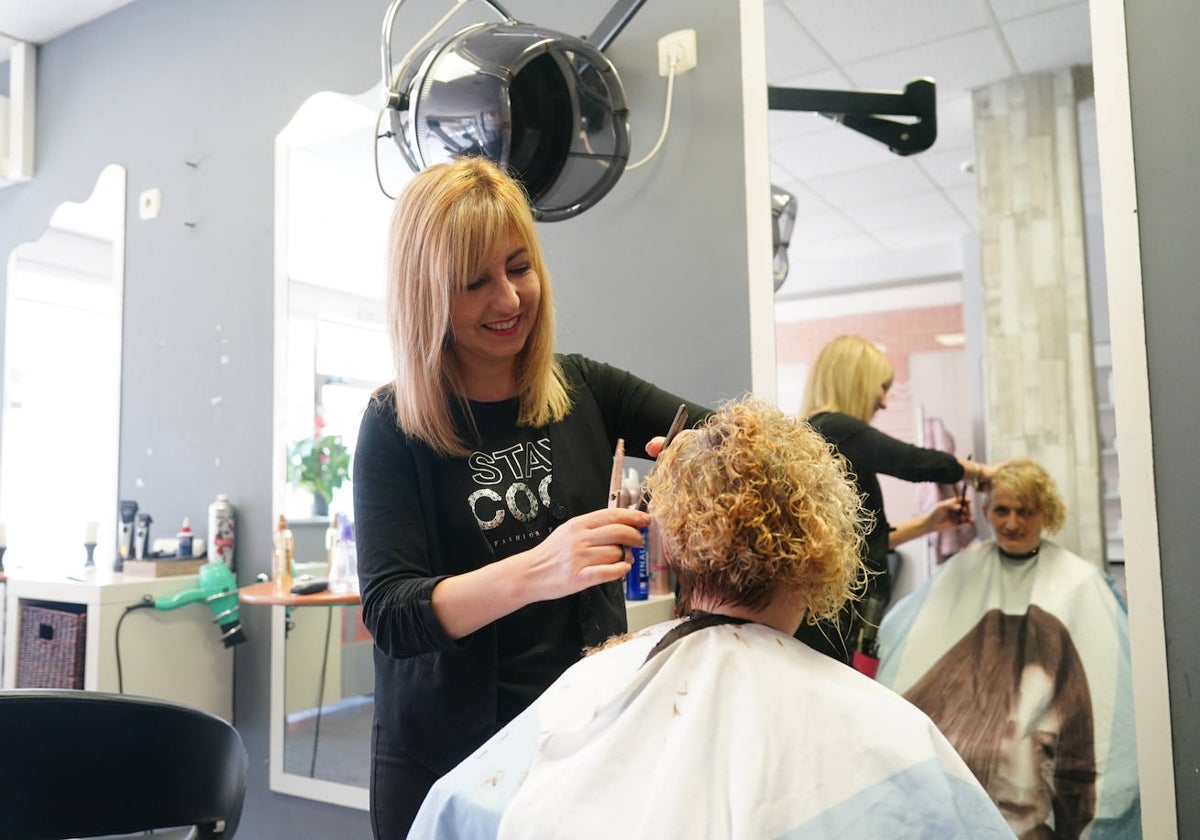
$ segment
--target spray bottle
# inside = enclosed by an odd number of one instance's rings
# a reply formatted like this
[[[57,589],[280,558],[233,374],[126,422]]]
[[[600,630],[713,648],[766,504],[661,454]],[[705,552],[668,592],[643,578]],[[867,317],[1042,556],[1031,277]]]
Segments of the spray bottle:
[[[235,569],[234,555],[236,515],[234,507],[225,494],[218,494],[214,502],[208,506],[208,539],[212,558],[225,564],[231,571]]]
[[[348,516],[338,513],[334,519],[338,530],[333,549],[329,577],[330,589],[339,592],[358,591],[356,548],[353,525]]]
[[[625,576],[625,600],[647,600],[649,595],[649,560],[648,555],[649,527],[639,528],[642,540],[641,544],[630,548],[632,566]],[[641,496],[640,487],[636,470],[629,468],[622,482],[621,503],[629,507],[636,507]]]

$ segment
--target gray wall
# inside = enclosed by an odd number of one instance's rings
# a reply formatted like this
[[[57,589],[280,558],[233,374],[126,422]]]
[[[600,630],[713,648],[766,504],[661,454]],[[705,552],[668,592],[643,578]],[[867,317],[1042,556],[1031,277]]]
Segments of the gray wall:
[[[0,190],[0,257],[40,233],[56,205],[87,197],[101,168],[113,162],[128,168],[128,184],[120,496],[135,499],[160,522],[204,521],[206,504],[219,492],[228,493],[239,513],[238,576],[243,585],[269,569],[272,485],[273,257],[273,138],[307,97],[321,89],[357,94],[374,84],[379,69],[379,32],[387,0],[210,0],[140,0],[41,47],[38,73],[37,175],[32,182]],[[632,109],[634,159],[645,154],[659,132],[665,86],[656,74],[656,38],[686,26],[698,31],[700,67],[678,81],[670,136],[656,160],[627,175],[599,205],[575,220],[542,226],[556,285],[561,350],[580,351],[631,369],[664,386],[709,403],[750,390],[750,362],[737,1],[709,0],[702,16],[685,0],[659,0],[646,6],[608,51],[625,82]],[[250,787],[240,837],[367,837],[366,814],[270,793],[267,786],[269,636],[267,610],[243,609],[249,643],[236,650],[235,718],[251,756]],[[516,17],[579,35],[589,33],[612,4],[606,0],[565,3],[531,0],[506,4]],[[151,186],[162,189],[162,215],[148,222],[137,219],[137,195]],[[396,60],[433,15],[402,20],[397,27]]]
[[[1130,89],[1152,428],[1172,726],[1179,838],[1200,837],[1200,797],[1196,797],[1200,760],[1200,712],[1194,690],[1200,683],[1200,566],[1196,561],[1196,513],[1200,490],[1200,452],[1196,445],[1196,420],[1200,415],[1200,375],[1200,282],[1196,279],[1200,258],[1200,173],[1195,162],[1200,133],[1200,117],[1193,80],[1200,63],[1195,50],[1195,33],[1200,31],[1200,5],[1193,3],[1125,3]]]

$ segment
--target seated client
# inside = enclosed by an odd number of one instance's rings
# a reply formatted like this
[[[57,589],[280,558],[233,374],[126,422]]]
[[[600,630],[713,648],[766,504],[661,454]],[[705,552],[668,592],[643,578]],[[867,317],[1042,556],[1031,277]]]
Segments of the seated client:
[[[995,537],[956,554],[929,582],[898,604],[884,619],[879,634],[881,663],[877,677],[925,711],[944,732],[1000,808],[1020,840],[1141,837],[1127,615],[1123,601],[1098,566],[1079,557],[1044,536],[1060,529],[1066,512],[1049,474],[1035,462],[1017,458],[996,469],[984,510]]]
[[[726,406],[694,431],[684,432],[662,453],[647,486],[668,559],[678,575],[684,620],[671,620],[609,643],[569,669],[530,708],[434,785],[409,837],[612,838],[924,837],[1011,837],[1001,815],[955,751],[926,716],[887,688],[792,638],[807,608],[815,621],[833,616],[863,583],[861,548],[867,524],[842,460],[812,428],[752,399]]]

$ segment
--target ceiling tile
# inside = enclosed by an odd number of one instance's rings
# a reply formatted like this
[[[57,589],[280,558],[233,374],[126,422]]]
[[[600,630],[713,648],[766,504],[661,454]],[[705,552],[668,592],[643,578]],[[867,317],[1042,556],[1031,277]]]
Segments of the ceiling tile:
[[[1002,25],[1003,32],[1022,74],[1029,74],[1074,65],[1086,65],[1091,63],[1090,23],[1087,5],[1083,4],[1024,18]]]
[[[863,232],[840,213],[828,211],[819,214],[797,215],[791,239],[792,245],[818,245],[828,240],[848,236],[859,235]]]
[[[785,142],[793,138],[815,132],[826,131],[829,127],[828,119],[811,112],[772,110],[768,112],[768,125],[769,141],[772,145]]]
[[[1087,4],[1086,0],[988,0],[991,7],[997,19],[1003,22],[1038,14],[1068,6],[1083,6],[1086,10]]]
[[[864,229],[885,231],[890,228],[960,217],[957,209],[941,191],[926,191],[868,205],[846,209],[845,214],[850,220]]]
[[[814,178],[807,182],[808,188],[834,206],[848,208],[887,200],[930,189],[930,181],[915,165],[913,159],[894,156],[889,161],[862,169]]]
[[[945,188],[945,192],[950,200],[974,229],[978,229],[978,194],[977,185],[971,184]]]
[[[971,227],[957,215],[910,225],[903,225],[875,231],[876,235],[886,248],[896,250],[905,250],[939,242],[960,241],[962,237],[972,231]]]
[[[829,130],[805,134],[780,144],[772,144],[771,149],[772,158],[797,179],[804,180],[820,176],[849,171],[889,161],[894,155],[883,144],[848,128],[830,123]]]
[[[855,234],[827,240],[816,245],[809,245],[797,242],[794,237],[789,251],[789,258],[794,261],[805,261],[825,263],[848,261],[883,253],[884,249],[878,241],[865,234]]]
[[[973,164],[975,154],[974,145],[970,146],[948,147],[940,149],[936,147],[913,158],[915,163],[928,177],[932,182],[940,187],[947,187],[967,185],[975,186],[975,177],[973,171],[964,171],[964,164]]]
[[[794,17],[779,2],[767,2],[765,9],[767,76],[769,80],[791,78],[828,69],[831,65],[828,56],[796,21]]]
[[[974,119],[972,98],[968,95],[953,95],[939,90],[937,102],[937,120],[938,136],[934,146],[928,151],[935,151],[942,147],[974,146]]]
[[[864,89],[901,90],[910,81],[925,76],[932,77],[938,85],[939,95],[949,100],[963,96],[974,88],[1016,75],[996,33],[991,29],[984,29],[845,66],[846,72],[857,86]]]
[[[934,3],[924,0],[836,0],[784,0],[784,5],[837,62],[845,63],[904,49],[933,40],[988,25],[990,21],[985,8],[978,0]]]

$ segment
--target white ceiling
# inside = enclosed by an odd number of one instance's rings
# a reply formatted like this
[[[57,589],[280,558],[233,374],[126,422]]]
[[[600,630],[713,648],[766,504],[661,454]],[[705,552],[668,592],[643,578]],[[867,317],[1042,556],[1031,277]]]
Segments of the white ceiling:
[[[5,54],[16,40],[37,44],[43,44],[83,24],[96,19],[132,1],[128,0],[0,0],[0,49]]]
[[[797,219],[790,250],[793,276],[802,275],[804,283],[789,279],[780,292],[781,298],[844,282],[868,284],[957,273],[961,266],[961,241],[977,224],[974,178],[968,168],[974,157],[971,90],[1010,77],[1091,62],[1087,0],[765,0],[769,84],[780,86],[849,90],[901,91],[908,82],[927,75],[937,82],[938,139],[931,149],[906,158],[893,154],[881,143],[812,113],[774,111],[769,115],[772,181],[797,196]],[[132,0],[0,0],[0,50],[6,46],[5,36],[41,43],[116,9]],[[1085,107],[1080,133],[1094,145],[1094,118]],[[1096,162],[1085,153],[1084,184],[1098,184],[1098,177],[1086,170]]]
[[[769,114],[772,182],[797,196],[797,220],[789,251],[793,270],[779,297],[835,285],[838,277],[866,284],[955,273],[963,236],[977,228],[976,189],[970,167],[974,159],[971,89],[1016,76],[1091,62],[1088,3],[1081,0],[766,0],[768,82],[777,86],[827,89],[901,91],[908,82],[927,75],[936,81],[938,137],[931,149],[905,158],[891,153],[883,144],[813,113],[773,111]],[[1081,113],[1081,146],[1094,145],[1094,111],[1086,106]],[[1085,183],[1099,182],[1085,172]]]

